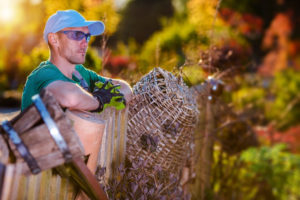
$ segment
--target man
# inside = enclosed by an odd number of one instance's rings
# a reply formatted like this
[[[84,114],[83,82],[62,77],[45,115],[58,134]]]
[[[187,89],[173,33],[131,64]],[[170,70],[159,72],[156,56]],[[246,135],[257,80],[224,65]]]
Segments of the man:
[[[48,44],[50,51],[50,56],[49,60],[42,62],[28,77],[24,89],[22,97],[22,111],[32,104],[31,97],[40,92],[43,88],[47,88],[54,96],[60,105],[65,108],[92,111],[102,111],[105,104],[109,104],[113,97],[118,98],[116,103],[125,102],[123,93],[111,93],[111,90],[101,90],[94,91],[95,82],[99,81],[104,83],[106,78],[99,76],[94,72],[85,68],[82,64],[84,63],[89,40],[91,36],[103,34],[105,27],[101,21],[86,21],[77,11],[71,10],[58,11],[49,18],[44,29],[44,39]],[[113,80],[114,84],[120,83],[122,92],[122,88],[128,91],[129,86],[124,82],[117,80]]]

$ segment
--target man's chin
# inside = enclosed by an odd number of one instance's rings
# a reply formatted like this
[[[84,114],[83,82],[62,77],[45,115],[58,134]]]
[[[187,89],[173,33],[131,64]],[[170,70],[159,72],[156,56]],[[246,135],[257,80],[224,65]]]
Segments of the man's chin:
[[[73,60],[72,64],[84,64],[85,62],[85,55],[83,58],[79,59]]]
[[[84,64],[85,62],[85,60],[81,61],[76,61],[71,63],[74,64],[76,65],[77,64]]]

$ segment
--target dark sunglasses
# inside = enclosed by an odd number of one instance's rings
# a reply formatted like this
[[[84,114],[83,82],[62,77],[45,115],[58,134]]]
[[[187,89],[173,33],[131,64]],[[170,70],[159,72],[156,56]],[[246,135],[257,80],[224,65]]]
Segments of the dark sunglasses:
[[[88,33],[87,34],[81,31],[67,30],[69,31],[59,31],[60,33],[64,33],[68,38],[73,40],[80,41],[84,38],[85,38],[88,43],[91,37],[91,35],[92,34]]]

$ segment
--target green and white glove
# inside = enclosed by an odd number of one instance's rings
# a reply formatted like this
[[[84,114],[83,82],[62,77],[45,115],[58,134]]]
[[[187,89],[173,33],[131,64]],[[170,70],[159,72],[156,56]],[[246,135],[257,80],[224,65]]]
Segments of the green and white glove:
[[[100,112],[107,107],[111,106],[116,108],[118,110],[124,109],[126,105],[126,102],[123,94],[119,92],[120,86],[121,85],[113,85],[112,80],[110,79],[104,83],[100,82],[96,82],[94,92],[92,93],[94,97],[96,97],[99,102],[99,105],[98,109],[94,110],[97,112]]]

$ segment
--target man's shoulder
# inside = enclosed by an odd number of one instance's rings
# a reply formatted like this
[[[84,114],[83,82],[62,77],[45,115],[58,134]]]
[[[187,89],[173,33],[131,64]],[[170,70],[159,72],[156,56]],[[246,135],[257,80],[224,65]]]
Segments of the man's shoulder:
[[[40,63],[40,65],[31,73],[35,73],[46,72],[44,71],[48,72],[52,72],[50,71],[57,72],[59,71],[56,66],[55,66],[49,62],[48,61],[44,61]]]
[[[39,66],[35,69],[33,70],[29,76],[30,79],[30,77],[41,76],[45,75],[48,76],[54,74],[60,73],[59,72],[59,71],[53,64],[46,62],[48,61],[45,61],[41,62]]]
[[[92,79],[94,81],[98,81],[100,80],[101,82],[105,82],[105,78],[101,76],[94,71],[87,68],[82,65],[76,65],[76,68],[75,68],[84,78],[88,79]]]
[[[92,71],[88,69],[81,64],[79,64],[75,66],[75,69],[80,72],[87,72]]]
[[[82,65],[76,65],[75,68],[86,80],[89,79],[91,79],[91,77],[97,76],[96,72],[93,71],[87,68]]]

